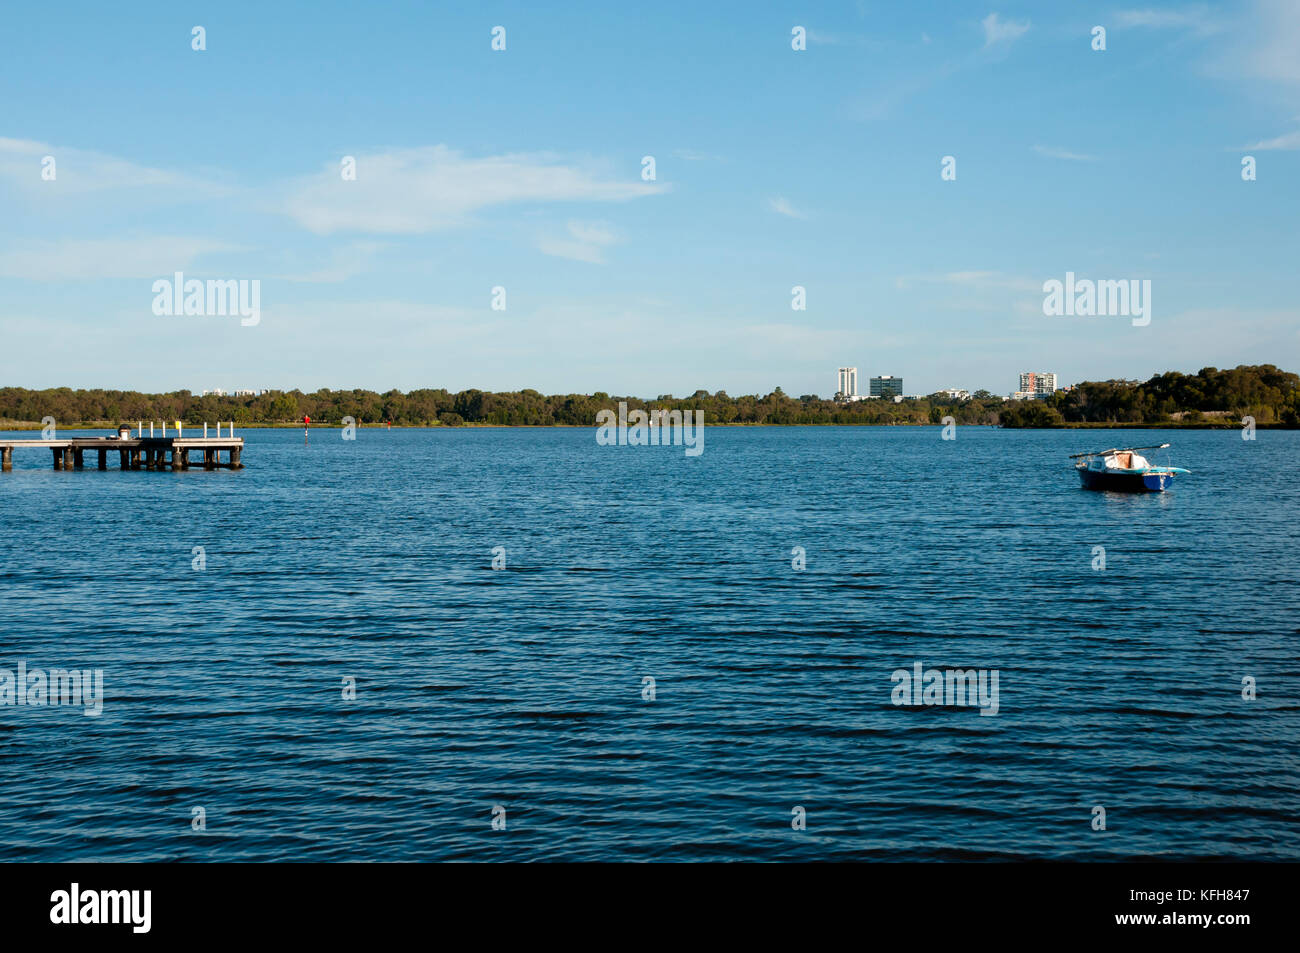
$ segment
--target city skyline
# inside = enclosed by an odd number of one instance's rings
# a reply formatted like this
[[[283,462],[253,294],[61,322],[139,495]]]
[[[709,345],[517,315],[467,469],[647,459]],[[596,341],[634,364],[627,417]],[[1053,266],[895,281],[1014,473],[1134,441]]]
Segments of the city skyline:
[[[241,2],[182,20],[161,3],[135,24],[91,3],[70,4],[77,30],[35,8],[17,7],[0,42],[0,73],[10,94],[1,131],[0,336],[12,358],[4,385],[174,391],[188,386],[196,358],[292,388],[539,390],[548,393],[824,392],[825,369],[842,353],[870,353],[876,366],[905,368],[915,394],[952,386],[1000,393],[1025,366],[1052,365],[1064,380],[1131,378],[1241,364],[1300,365],[1300,309],[1291,290],[1300,141],[1300,7],[1272,0],[1244,0],[1214,8],[1172,3],[1060,11],[1014,2],[956,10],[935,1],[896,8],[815,3],[799,9],[685,15],[688,9],[539,11],[523,6],[385,14],[325,3],[318,19]],[[257,319],[154,311],[156,283],[180,273],[204,282],[259,281]],[[1106,311],[1044,315],[1045,283],[1073,277],[1096,283],[1148,282],[1146,326]],[[506,28],[506,49],[491,48],[495,25]],[[1106,27],[1106,50],[1094,49],[1096,24]]]

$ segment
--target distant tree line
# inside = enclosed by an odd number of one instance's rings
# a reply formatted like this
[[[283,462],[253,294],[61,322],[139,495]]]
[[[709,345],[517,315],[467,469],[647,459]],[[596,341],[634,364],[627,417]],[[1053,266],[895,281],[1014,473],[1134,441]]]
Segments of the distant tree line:
[[[495,393],[472,389],[453,393],[443,389],[377,392],[362,390],[274,391],[255,396],[196,396],[187,391],[159,394],[104,390],[0,388],[0,424],[33,427],[49,415],[62,427],[113,425],[121,422],[182,420],[188,426],[231,420],[243,425],[279,425],[299,423],[306,414],[315,423],[337,425],[348,415],[361,424],[407,426],[497,425],[502,426],[594,426],[597,412],[626,402],[629,409],[703,410],[707,424],[830,425],[940,424],[949,415],[959,424],[1000,424],[1010,427],[1043,427],[1093,423],[1228,423],[1250,414],[1261,425],[1297,426],[1300,421],[1300,376],[1265,365],[1221,371],[1209,367],[1193,375],[1168,372],[1143,383],[1127,381],[1086,382],[1043,401],[1011,401],[982,390],[962,401],[938,393],[918,399],[839,402],[809,394],[793,399],[778,387],[767,395],[732,396],[700,390],[688,397],[660,396],[652,400],[596,394],[544,395],[535,390]]]
[[[484,425],[513,426],[594,426],[597,412],[626,403],[629,409],[704,410],[706,423],[765,424],[907,424],[936,423],[949,412],[960,422],[995,424],[1002,399],[983,391],[966,402],[949,401],[945,396],[895,403],[886,399],[843,403],[813,395],[791,398],[778,387],[766,396],[751,395],[732,397],[723,392],[696,391],[689,397],[660,396],[653,399],[603,394],[544,395],[534,390],[495,393],[473,389],[453,393],[443,389],[377,392],[364,390],[303,392],[295,390],[252,396],[197,396],[185,391],[162,394],[98,390],[0,388],[0,422],[32,424],[52,415],[61,426],[178,419],[189,425],[231,420],[243,425],[277,425],[299,423],[306,414],[315,423],[334,425],[349,415],[362,425],[390,422],[395,426]]]
[[[1000,422],[1006,427],[1047,427],[1074,424],[1219,425],[1236,426],[1244,416],[1252,416],[1260,426],[1300,427],[1300,377],[1271,365],[1241,366],[1228,370],[1207,367],[1192,375],[1168,371],[1144,382],[1117,380],[1080,383],[1068,391],[1059,391],[1048,400],[1011,403],[1000,412]]]

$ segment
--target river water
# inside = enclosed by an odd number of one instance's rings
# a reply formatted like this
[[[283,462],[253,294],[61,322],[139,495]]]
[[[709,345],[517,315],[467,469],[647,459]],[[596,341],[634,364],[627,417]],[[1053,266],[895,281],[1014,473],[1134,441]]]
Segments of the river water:
[[[1300,528],[1300,433],[1262,431],[1249,443],[1235,431],[1024,431],[898,428],[709,428],[699,457],[675,447],[598,446],[590,429],[473,429],[318,431],[247,430],[242,472],[54,472],[48,451],[17,451],[15,472],[0,475],[0,670],[102,669],[102,707],[0,704],[0,858],[8,860],[163,860],[1300,859]],[[1168,462],[1193,470],[1165,494],[1121,496],[1080,490],[1068,452],[1173,441]],[[894,672],[981,670],[997,704],[895,704]]]

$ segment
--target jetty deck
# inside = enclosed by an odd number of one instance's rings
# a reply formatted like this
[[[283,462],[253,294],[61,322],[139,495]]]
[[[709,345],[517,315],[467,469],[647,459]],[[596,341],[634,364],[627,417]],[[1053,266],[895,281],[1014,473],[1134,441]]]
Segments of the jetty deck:
[[[57,439],[0,439],[0,472],[12,471],[14,450],[21,448],[45,448],[51,450],[54,470],[75,470],[84,468],[87,453],[92,454],[99,470],[107,470],[110,454],[117,454],[120,470],[135,470],[242,469],[241,456],[244,439],[233,435],[233,424],[229,436],[220,436],[221,428],[218,424],[218,437],[207,436],[205,425],[203,437],[169,436],[146,436],[142,425],[137,436],[129,436],[129,430],[121,430],[119,436],[61,438]],[[200,459],[193,459],[191,453],[201,452]]]

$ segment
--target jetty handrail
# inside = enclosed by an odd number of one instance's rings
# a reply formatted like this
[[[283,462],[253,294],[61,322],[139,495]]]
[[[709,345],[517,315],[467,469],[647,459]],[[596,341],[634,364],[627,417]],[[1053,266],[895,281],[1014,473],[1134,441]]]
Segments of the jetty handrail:
[[[1170,443],[1164,443],[1159,445],[1145,446],[1141,447],[1113,448],[1105,450],[1067,455],[1069,459],[1073,459],[1081,457],[1093,456],[1121,452],[1127,452],[1140,450],[1163,449],[1170,447]]]

